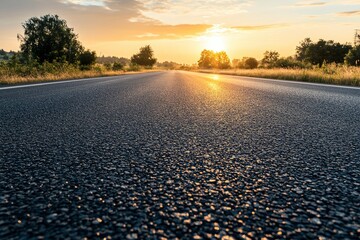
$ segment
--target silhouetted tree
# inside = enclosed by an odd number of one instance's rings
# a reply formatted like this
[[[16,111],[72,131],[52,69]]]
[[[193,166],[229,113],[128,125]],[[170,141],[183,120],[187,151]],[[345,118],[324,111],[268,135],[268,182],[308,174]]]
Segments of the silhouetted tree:
[[[354,66],[360,66],[360,45],[357,46],[351,49],[345,57],[345,62],[347,65]]]
[[[247,69],[254,69],[258,67],[258,62],[255,58],[249,57],[251,58],[246,58],[246,60],[244,62],[244,67]]]
[[[307,50],[313,43],[311,39],[309,38],[305,38],[304,40],[300,42],[300,46],[297,46],[296,49],[296,59],[300,61],[306,61],[307,59]]]
[[[95,64],[96,60],[96,52],[94,51],[87,50],[85,51],[79,55],[79,59],[81,68],[86,69],[92,68],[90,67]]]
[[[131,58],[131,62],[134,64],[147,67],[152,68],[155,63],[156,63],[157,59],[153,57],[153,51],[149,44],[147,46],[140,48],[140,52],[139,53],[132,56]]]
[[[280,55],[279,54],[277,51],[266,51],[264,54],[264,56],[262,60],[261,61],[261,62],[264,66],[271,67],[274,65],[279,58]]]
[[[56,15],[46,15],[39,18],[35,17],[31,18],[22,25],[24,29],[24,36],[18,34],[18,38],[21,42],[21,46],[20,46],[22,53],[27,60],[37,60],[39,63],[56,61],[61,62],[76,63],[80,54],[83,50],[81,43],[77,40],[77,36],[74,32],[73,29],[68,27],[66,21],[61,19]]]
[[[306,64],[305,62],[299,61],[290,56],[291,57],[283,58],[285,57],[279,58],[273,65],[272,63],[272,67],[279,68],[308,68],[313,66],[310,64]]]
[[[317,43],[313,43],[309,38],[307,38],[299,44],[301,45],[296,47],[296,56],[298,60],[303,61],[309,62],[314,65],[318,65],[321,67],[324,62],[329,63],[344,63],[344,59],[346,55],[353,47],[349,44],[343,44],[337,43],[331,40],[327,41],[320,39]]]

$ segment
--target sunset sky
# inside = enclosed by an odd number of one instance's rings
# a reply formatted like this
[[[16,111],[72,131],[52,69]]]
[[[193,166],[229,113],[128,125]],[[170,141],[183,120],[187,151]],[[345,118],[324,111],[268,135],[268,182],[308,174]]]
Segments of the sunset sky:
[[[342,43],[353,42],[355,29],[360,27],[360,0],[332,0],[328,1],[316,0],[312,1],[302,0],[202,0],[164,0],[160,1],[148,0],[0,0],[0,49],[11,50],[19,50],[19,43],[16,37],[18,33],[23,34],[22,24],[31,17],[37,17],[48,14],[56,14],[67,21],[69,27],[72,27],[85,47],[96,51],[98,55],[125,57],[129,58],[141,47],[148,44],[152,46],[159,61],[167,60],[190,64],[196,63],[203,49],[225,50],[231,58],[254,57],[260,59],[266,50],[274,50],[279,52],[281,56],[287,56],[294,55],[296,45],[307,36],[316,41],[320,38],[327,40],[334,40]]]

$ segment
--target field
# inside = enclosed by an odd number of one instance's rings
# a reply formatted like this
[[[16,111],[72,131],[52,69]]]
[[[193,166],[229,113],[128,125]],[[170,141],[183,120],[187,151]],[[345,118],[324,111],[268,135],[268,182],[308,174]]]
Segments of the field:
[[[354,86],[360,86],[360,67],[352,67],[329,65],[321,68],[305,69],[241,69],[219,70],[198,70],[198,72],[212,73],[233,75],[266,78],[286,80],[290,80],[308,82],[331,84],[339,85]]]
[[[154,71],[152,70],[147,70],[138,68],[134,69],[128,67],[123,70],[115,71],[111,70],[107,70],[103,65],[99,64],[89,70],[81,70],[78,68],[71,65],[65,64],[60,64],[56,65],[52,64],[44,65],[35,67],[31,67],[24,65],[23,66],[19,65],[15,67],[9,67],[5,65],[0,65],[0,85],[22,84],[38,82],[54,81],[85,78],[100,77],[120,75],[126,74],[130,74],[136,72]]]
[[[236,69],[222,70],[214,69],[210,70],[198,69],[192,70],[197,72],[221,74],[266,78],[277,79],[330,84],[352,86],[360,86],[360,68],[358,67],[337,66],[332,64],[320,67],[315,67],[311,69],[287,69],[283,68],[269,69],[264,68],[250,69]],[[36,66],[18,65],[14,67],[10,67],[4,64],[0,66],[0,84],[20,84],[36,82],[51,81],[85,78],[109,76],[127,74],[135,72],[139,72],[159,70],[162,69],[147,70],[139,68],[134,68],[128,67],[118,71],[108,70],[102,64],[98,64],[91,68],[91,70],[81,70],[78,68],[68,64],[47,64]]]

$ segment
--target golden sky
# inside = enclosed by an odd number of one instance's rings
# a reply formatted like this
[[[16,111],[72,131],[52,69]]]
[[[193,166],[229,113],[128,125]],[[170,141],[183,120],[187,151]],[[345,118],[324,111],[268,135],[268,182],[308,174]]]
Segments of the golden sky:
[[[150,0],[0,0],[0,49],[11,50],[19,50],[19,43],[16,36],[23,33],[21,24],[32,17],[37,17],[48,14],[56,14],[67,21],[69,27],[72,27],[85,47],[96,51],[98,55],[125,57],[129,58],[143,46],[149,44],[153,47],[155,54],[159,61],[175,61],[181,63],[196,63],[203,49],[225,50],[231,58],[254,57],[260,59],[266,50],[278,51],[281,56],[287,56],[294,55],[295,49],[299,42],[308,37],[315,41],[321,38],[327,40],[333,40],[343,43],[354,41],[354,29],[360,28],[360,0],[332,0],[328,1],[316,0],[233,0],[164,0],[160,1]]]

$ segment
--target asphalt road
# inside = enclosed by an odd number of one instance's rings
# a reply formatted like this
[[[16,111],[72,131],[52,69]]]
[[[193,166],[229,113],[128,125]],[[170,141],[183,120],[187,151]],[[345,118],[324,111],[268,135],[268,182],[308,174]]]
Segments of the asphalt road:
[[[169,238],[218,239],[274,239],[360,239],[360,89],[192,73],[169,71],[27,87],[0,89],[0,239],[56,238],[161,239]]]

